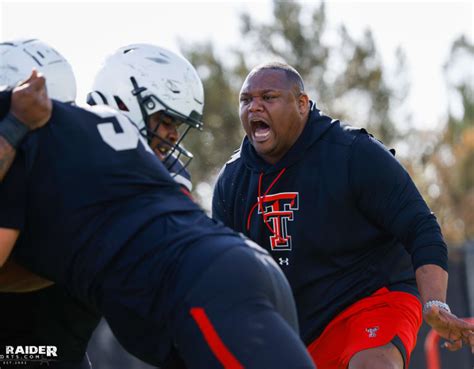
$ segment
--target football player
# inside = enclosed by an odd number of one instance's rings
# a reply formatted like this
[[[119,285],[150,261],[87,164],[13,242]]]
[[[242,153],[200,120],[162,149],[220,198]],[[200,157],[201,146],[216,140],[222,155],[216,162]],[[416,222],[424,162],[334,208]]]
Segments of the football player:
[[[101,316],[92,307],[72,297],[67,290],[29,273],[20,266],[11,261],[6,267],[0,269],[0,290],[13,292],[0,294],[3,317],[0,321],[0,346],[13,345],[55,345],[58,351],[58,361],[52,361],[48,366],[53,369],[91,368],[86,351],[88,342]],[[0,132],[11,119],[15,125],[23,124],[15,117],[15,111],[34,110],[35,106],[43,104],[39,111],[49,112],[44,122],[48,120],[51,113],[51,102],[47,99],[48,93],[51,98],[68,103],[73,103],[76,97],[76,85],[72,68],[65,58],[50,46],[40,40],[31,39],[0,43],[0,84],[15,85],[17,81],[27,80],[24,84],[13,90],[10,111],[6,121],[0,122]],[[38,102],[35,93],[29,93],[29,100],[14,102],[13,97],[18,89],[22,91],[34,88],[41,91]],[[40,73],[48,76],[47,82],[35,72],[31,78],[27,79],[33,67]],[[12,147],[18,146],[12,138],[14,126],[8,137]],[[29,362],[29,368],[39,367],[40,362]],[[17,136],[16,140],[23,139]]]
[[[50,124],[28,135],[17,153],[17,157],[0,188],[0,247],[3,255],[8,255],[16,242],[14,255],[24,265],[38,274],[68,288],[74,296],[97,307],[109,323],[116,337],[128,351],[149,363],[167,368],[315,368],[297,334],[296,312],[289,285],[278,267],[261,248],[207,217],[172,178],[148,143],[153,139],[149,116],[159,111],[184,120],[185,124],[198,128],[202,119],[196,108],[181,116],[173,106],[174,99],[183,95],[199,104],[204,103],[202,86],[194,68],[182,58],[162,48],[139,44],[121,48],[107,60],[99,74],[115,76],[101,92],[107,101],[125,105],[127,116],[101,105],[87,110],[54,101]],[[173,68],[180,69],[185,78],[174,80]],[[158,89],[165,92],[166,100],[162,99]]]

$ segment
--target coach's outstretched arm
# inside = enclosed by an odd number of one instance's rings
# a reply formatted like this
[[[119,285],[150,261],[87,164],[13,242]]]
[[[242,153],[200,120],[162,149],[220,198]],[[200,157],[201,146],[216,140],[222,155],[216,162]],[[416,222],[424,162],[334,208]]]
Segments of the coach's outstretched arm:
[[[42,127],[50,118],[52,110],[52,103],[47,94],[45,78],[34,69],[32,75],[23,83],[12,90],[11,103],[9,112],[0,122],[0,181],[2,181],[15,157],[16,150],[27,133],[31,130]]]
[[[474,354],[474,325],[457,317],[450,312],[449,305],[445,304],[448,278],[448,273],[443,269],[437,265],[432,265],[428,264],[419,267],[416,271],[416,278],[422,301],[424,307],[423,312],[424,319],[442,338],[449,340],[443,345],[450,350],[455,351],[461,348],[463,343],[469,345]]]
[[[417,284],[421,299],[424,320],[443,338],[449,340],[444,346],[453,351],[461,348],[463,343],[474,348],[474,325],[460,319],[451,313],[446,303],[448,280],[448,251],[442,235],[441,229],[434,214],[430,210],[407,172],[395,158],[376,141],[367,137],[358,140],[354,156],[353,181],[355,190],[359,200],[358,204],[365,214],[382,228],[386,229],[401,241],[411,256]],[[362,170],[364,163],[370,163],[370,172]]]

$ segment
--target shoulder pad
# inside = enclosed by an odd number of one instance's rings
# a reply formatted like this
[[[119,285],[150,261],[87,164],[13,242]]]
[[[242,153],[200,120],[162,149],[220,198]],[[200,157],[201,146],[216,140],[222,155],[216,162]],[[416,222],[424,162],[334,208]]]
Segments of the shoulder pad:
[[[123,115],[123,114],[112,108],[108,106],[104,105],[96,105],[92,106],[88,105],[84,105],[79,107],[90,112],[100,117],[101,118],[106,118],[112,116]]]
[[[193,185],[190,179],[190,177],[185,176],[187,175],[179,174],[175,174],[171,173],[172,177],[174,180],[174,181],[183,186],[190,192],[192,191],[193,187]]]
[[[185,187],[188,191],[192,191],[193,187],[190,173],[180,160],[174,156],[170,159],[173,160],[171,167],[168,170],[173,179],[178,183]]]

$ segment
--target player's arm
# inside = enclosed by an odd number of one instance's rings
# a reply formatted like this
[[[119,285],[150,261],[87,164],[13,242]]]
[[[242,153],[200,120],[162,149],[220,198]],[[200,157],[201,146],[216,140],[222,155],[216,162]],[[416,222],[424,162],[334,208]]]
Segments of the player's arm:
[[[54,283],[41,277],[33,273],[9,259],[12,250],[19,236],[20,231],[16,229],[6,228],[0,228],[0,292],[13,292],[17,293],[24,292],[29,292],[47,287]]]
[[[10,167],[14,159],[16,151],[7,140],[3,137],[1,129],[3,122],[0,122],[0,181],[2,180]]]
[[[385,147],[371,138],[366,136],[360,138],[353,152],[351,167],[351,179],[356,199],[359,207],[369,219],[395,236],[404,244],[407,250],[411,255],[416,277],[417,285],[422,299],[424,320],[438,332],[442,337],[451,341],[445,346],[452,350],[460,349],[463,341],[474,349],[474,326],[458,318],[450,312],[446,302],[448,274],[447,269],[447,249],[438,223],[435,216],[430,210],[407,172]]]
[[[10,110],[12,91],[8,86],[0,86],[0,183],[7,171],[11,165],[14,159],[16,151],[8,141],[4,137],[5,133],[3,132],[6,128],[4,120]]]
[[[0,292],[5,293],[20,293],[31,292],[51,286],[54,282],[48,280],[35,274],[10,259],[0,268]]]
[[[12,250],[19,236],[19,230],[15,229],[5,228],[0,228],[0,268],[3,267],[11,253]]]
[[[52,103],[47,94],[45,79],[34,70],[28,80],[27,80],[12,90],[11,103],[9,112],[0,122],[0,180],[1,182],[11,165],[15,157],[16,151],[26,134],[31,130],[39,128],[46,124],[50,117],[52,112]]]

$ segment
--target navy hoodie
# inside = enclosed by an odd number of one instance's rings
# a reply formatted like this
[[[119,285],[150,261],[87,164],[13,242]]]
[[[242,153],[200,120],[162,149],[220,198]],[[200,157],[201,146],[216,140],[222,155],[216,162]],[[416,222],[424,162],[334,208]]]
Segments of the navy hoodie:
[[[439,225],[407,173],[391,152],[364,130],[346,126],[320,113],[313,104],[306,126],[297,141],[280,161],[273,165],[266,162],[258,155],[246,136],[240,148],[223,168],[214,189],[213,216],[235,230],[243,233],[269,251],[284,272],[292,287],[297,306],[302,339],[308,344],[318,337],[326,325],[339,313],[353,303],[382,287],[418,295],[414,272],[420,265],[435,264],[447,269],[447,251]]]

